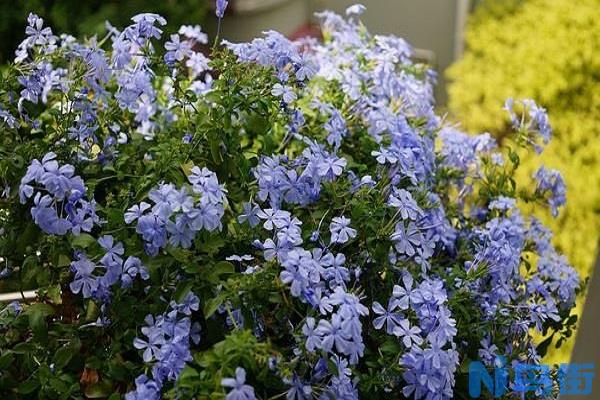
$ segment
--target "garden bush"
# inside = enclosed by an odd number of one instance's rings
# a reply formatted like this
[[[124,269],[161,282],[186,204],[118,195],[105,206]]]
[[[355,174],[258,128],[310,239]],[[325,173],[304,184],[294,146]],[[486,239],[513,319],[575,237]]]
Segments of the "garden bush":
[[[470,19],[466,34],[466,50],[463,58],[452,66],[448,72],[450,78],[448,107],[451,115],[465,129],[474,133],[486,131],[501,139],[510,129],[503,111],[496,106],[507,97],[535,98],[549,111],[555,138],[539,159],[534,153],[522,154],[522,167],[517,177],[517,182],[526,183],[540,162],[563,171],[568,190],[567,204],[561,216],[555,220],[549,214],[541,215],[542,220],[556,233],[554,243],[566,255],[583,277],[587,277],[594,263],[600,238],[600,144],[597,139],[600,135],[600,57],[595,49],[600,41],[600,24],[597,17],[598,0],[587,0],[575,3],[563,0],[543,1],[537,0],[507,1],[483,1]],[[573,344],[571,339],[560,352],[553,351],[550,360],[567,360]]]
[[[538,364],[550,343],[534,344],[531,332],[553,333],[559,343],[571,334],[576,318],[570,313],[581,286],[577,273],[551,244],[551,233],[536,218],[524,218],[516,201],[559,212],[564,204],[564,186],[559,172],[540,167],[532,184],[518,187],[513,177],[520,166],[516,149],[525,146],[541,151],[552,134],[545,111],[529,100],[509,103],[507,118],[514,122],[513,148],[499,149],[491,135],[468,136],[435,115],[432,94],[433,76],[426,66],[411,62],[411,47],[395,36],[371,35],[360,22],[361,6],[352,6],[346,18],[327,12],[321,13],[325,41],[292,42],[272,31],[249,43],[215,42],[209,58],[196,50],[206,38],[199,29],[189,26],[166,38],[164,56],[157,53],[165,20],[157,14],[134,15],[131,25],[87,41],[55,36],[33,13],[28,19],[27,38],[19,47],[17,58],[3,75],[0,94],[1,140],[0,178],[3,188],[0,219],[3,291],[37,289],[36,301],[13,302],[0,309],[0,391],[3,399],[119,398],[152,400],[162,398],[240,399],[269,398],[307,399],[406,398],[449,399],[466,395],[468,362],[478,360],[491,368],[501,362]],[[553,397],[557,383],[549,378],[532,397]],[[217,14],[221,17],[228,2],[218,1]],[[518,380],[507,388],[510,392],[522,390]]]

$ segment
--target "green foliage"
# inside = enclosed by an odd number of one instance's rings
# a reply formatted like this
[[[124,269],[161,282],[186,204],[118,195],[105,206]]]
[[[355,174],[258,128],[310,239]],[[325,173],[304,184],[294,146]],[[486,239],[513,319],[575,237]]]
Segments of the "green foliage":
[[[533,153],[521,154],[523,166],[518,173],[517,181],[522,185],[531,184],[531,177],[540,162],[549,167],[561,170],[567,185],[567,206],[556,221],[549,214],[542,220],[555,232],[554,243],[569,259],[584,277],[588,275],[594,262],[600,237],[600,77],[600,55],[596,49],[600,40],[600,20],[597,16],[600,5],[599,0],[586,0],[575,2],[567,0],[516,0],[494,1],[483,1],[469,20],[466,36],[467,49],[463,58],[449,69],[448,76],[452,82],[449,87],[449,109],[452,116],[461,122],[463,127],[472,132],[489,131],[501,139],[509,129],[509,121],[505,112],[496,106],[507,97],[534,99],[547,108],[554,131],[554,139],[539,158]],[[567,360],[573,343],[570,339],[561,351],[551,351],[550,361],[562,361]]]

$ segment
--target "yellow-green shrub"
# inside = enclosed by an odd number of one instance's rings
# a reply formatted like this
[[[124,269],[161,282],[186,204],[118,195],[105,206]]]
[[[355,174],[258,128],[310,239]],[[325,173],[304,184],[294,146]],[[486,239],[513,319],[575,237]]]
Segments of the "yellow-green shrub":
[[[548,215],[544,222],[555,232],[555,245],[568,256],[570,261],[584,277],[588,276],[595,258],[600,234],[600,54],[595,50],[600,42],[600,19],[596,17],[600,8],[600,0],[583,0],[575,2],[568,0],[489,0],[482,3],[470,18],[466,33],[467,49],[463,58],[450,68],[447,73],[450,80],[448,108],[451,116],[462,121],[464,129],[472,132],[489,131],[501,139],[509,124],[507,116],[498,106],[507,98],[532,98],[548,109],[554,132],[554,140],[540,157],[532,152],[523,156],[523,168],[518,180],[527,183],[540,162],[563,173],[568,188],[567,205],[557,220]],[[573,344],[573,339],[559,350],[550,353],[548,361],[564,361],[568,358]]]

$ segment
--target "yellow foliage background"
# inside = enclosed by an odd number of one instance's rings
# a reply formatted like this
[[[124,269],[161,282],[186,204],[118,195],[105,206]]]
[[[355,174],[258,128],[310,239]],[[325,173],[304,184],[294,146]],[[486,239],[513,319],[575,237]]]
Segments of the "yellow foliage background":
[[[521,185],[530,185],[532,173],[542,164],[561,171],[567,184],[567,204],[557,219],[535,212],[554,233],[554,245],[565,254],[583,277],[589,276],[595,258],[600,237],[600,50],[600,0],[488,0],[481,3],[470,18],[466,32],[466,50],[463,58],[448,69],[447,76],[450,80],[448,110],[451,118],[461,122],[463,129],[473,133],[488,131],[501,140],[509,129],[507,115],[502,108],[505,98],[531,98],[547,109],[554,132],[553,140],[540,157],[532,152],[523,155],[518,180]],[[567,362],[574,342],[573,337],[558,350],[551,348],[546,358],[546,362]],[[583,299],[579,299],[577,311],[580,315]]]

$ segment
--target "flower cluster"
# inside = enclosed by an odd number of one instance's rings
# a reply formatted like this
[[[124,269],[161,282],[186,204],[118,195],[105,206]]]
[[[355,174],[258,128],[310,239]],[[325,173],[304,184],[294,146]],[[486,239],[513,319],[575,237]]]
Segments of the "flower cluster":
[[[75,168],[68,164],[61,166],[56,159],[56,154],[49,152],[41,160],[34,159],[21,180],[19,188],[19,195],[21,203],[26,203],[28,199],[33,197],[34,205],[31,209],[31,215],[36,224],[46,233],[56,235],[65,235],[68,231],[76,235],[83,231],[90,232],[94,226],[100,224],[101,220],[96,213],[96,204],[93,200],[89,201],[85,199],[86,189],[84,182],[80,176],[75,175]]]
[[[437,393],[444,397],[453,398],[454,374],[458,366],[459,356],[453,341],[457,333],[456,322],[451,316],[451,311],[446,307],[447,297],[443,282],[439,280],[424,280],[413,290],[410,278],[403,280],[403,286],[395,286],[393,294],[394,303],[401,310],[411,309],[415,311],[418,322],[418,326],[411,327],[409,321],[401,316],[397,327],[393,328],[393,334],[402,338],[403,343],[409,351],[402,356],[401,364],[407,368],[403,375],[407,384],[403,389],[404,395],[408,397],[412,395],[416,398],[429,397]]]
[[[501,147],[487,134],[470,136],[447,124],[434,113],[433,75],[426,66],[413,62],[411,46],[397,37],[370,34],[359,20],[364,6],[349,7],[346,17],[321,12],[324,41],[291,41],[275,31],[249,43],[216,45],[211,57],[198,51],[208,39],[199,27],[183,26],[159,45],[166,22],[159,14],[139,14],[121,31],[109,25],[106,38],[81,42],[66,36],[55,37],[32,15],[8,95],[0,91],[0,124],[7,127],[0,148],[12,148],[21,161],[34,159],[26,171],[16,158],[0,161],[0,176],[8,209],[0,213],[0,254],[7,263],[0,277],[19,287],[40,288],[39,301],[18,311],[0,313],[0,333],[9,328],[20,334],[0,335],[0,349],[12,349],[24,340],[38,363],[20,363],[7,382],[35,381],[31,391],[51,391],[68,386],[58,397],[115,396],[132,400],[170,398],[224,398],[230,400],[285,396],[289,399],[330,399],[387,398],[392,391],[412,399],[450,399],[461,395],[455,376],[476,353],[488,364],[501,357],[507,361],[539,363],[544,353],[531,332],[561,339],[570,335],[575,318],[570,314],[580,288],[579,276],[553,246],[550,232],[536,219],[525,219],[518,207],[522,200],[547,205],[555,215],[564,202],[565,188],[559,173],[541,168],[536,175],[537,188],[516,190],[512,177],[519,164],[518,155]],[[522,102],[528,114],[516,122],[520,143],[537,145],[550,139],[546,113],[530,101]],[[82,385],[46,384],[47,368]],[[16,266],[24,270],[25,283],[11,281]],[[218,1],[215,14],[222,19],[228,1]],[[37,139],[23,146],[24,130]],[[84,376],[70,376],[86,364]]]
[[[203,229],[213,231],[222,228],[221,219],[224,213],[224,206],[226,202],[226,190],[219,183],[215,174],[206,168],[194,167],[188,179],[191,184],[191,193],[185,185],[178,189],[172,184],[161,184],[156,188],[150,191],[148,197],[154,204],[143,202],[128,209],[124,216],[125,222],[129,224],[137,220],[136,230],[142,237],[145,243],[145,250],[150,255],[156,255],[160,249],[165,247],[169,244],[186,248],[190,248],[197,232]],[[194,196],[200,196],[198,202]]]
[[[98,264],[89,259],[87,255],[83,253],[76,253],[77,260],[71,263],[71,269],[74,274],[74,279],[69,286],[72,292],[76,294],[81,293],[84,298],[92,298],[107,303],[110,299],[110,290],[111,286],[119,284],[121,288],[130,288],[134,279],[139,275],[142,280],[149,280],[149,275],[147,269],[143,266],[142,261],[138,257],[130,256],[124,261],[122,257],[124,254],[124,245],[120,242],[115,242],[114,236],[106,235],[98,239],[98,243],[104,253],[100,259]],[[103,276],[98,274],[99,270],[104,270]]]
[[[142,373],[136,380],[136,388],[134,392],[127,393],[126,400],[160,400],[160,391],[165,380],[176,380],[188,361],[192,360],[190,349],[190,341],[196,344],[200,343],[200,327],[198,323],[191,324],[190,314],[199,309],[199,298],[189,291],[180,304],[173,301],[169,304],[169,311],[157,316],[147,315],[145,319],[146,326],[141,329],[146,339],[136,338],[133,343],[135,348],[143,350],[143,360],[147,363],[154,362],[152,370],[152,380]]]
[[[514,110],[514,99],[508,98],[505,104],[505,108],[510,115],[510,118],[514,128],[519,131],[525,141],[532,145],[537,153],[543,152],[543,146],[548,144],[551,138],[552,133],[552,129],[550,125],[546,111],[543,107],[539,107],[533,100],[529,99],[520,100],[518,102],[522,109],[522,113],[519,117]],[[542,144],[539,143],[541,140]]]
[[[566,187],[563,179],[559,171],[555,170],[549,170],[541,166],[534,175],[537,182],[537,190],[542,197],[548,197],[548,203],[551,208],[552,214],[554,217],[558,216],[559,211],[559,207],[564,206],[566,202]]]
[[[313,202],[319,198],[322,183],[334,180],[342,174],[347,163],[345,159],[329,153],[316,144],[312,144],[309,148],[305,149],[300,157],[290,161],[285,157],[280,156],[268,157],[263,157],[260,164],[253,172],[258,182],[259,189],[258,198],[263,201],[269,200],[270,204],[275,207],[279,207],[282,202],[303,205]]]
[[[495,149],[496,143],[494,139],[488,134],[472,136],[464,133],[452,128],[445,128],[440,132],[439,136],[443,143],[441,153],[444,165],[450,168],[468,173],[473,167],[477,172],[478,163],[479,159],[478,155]]]

